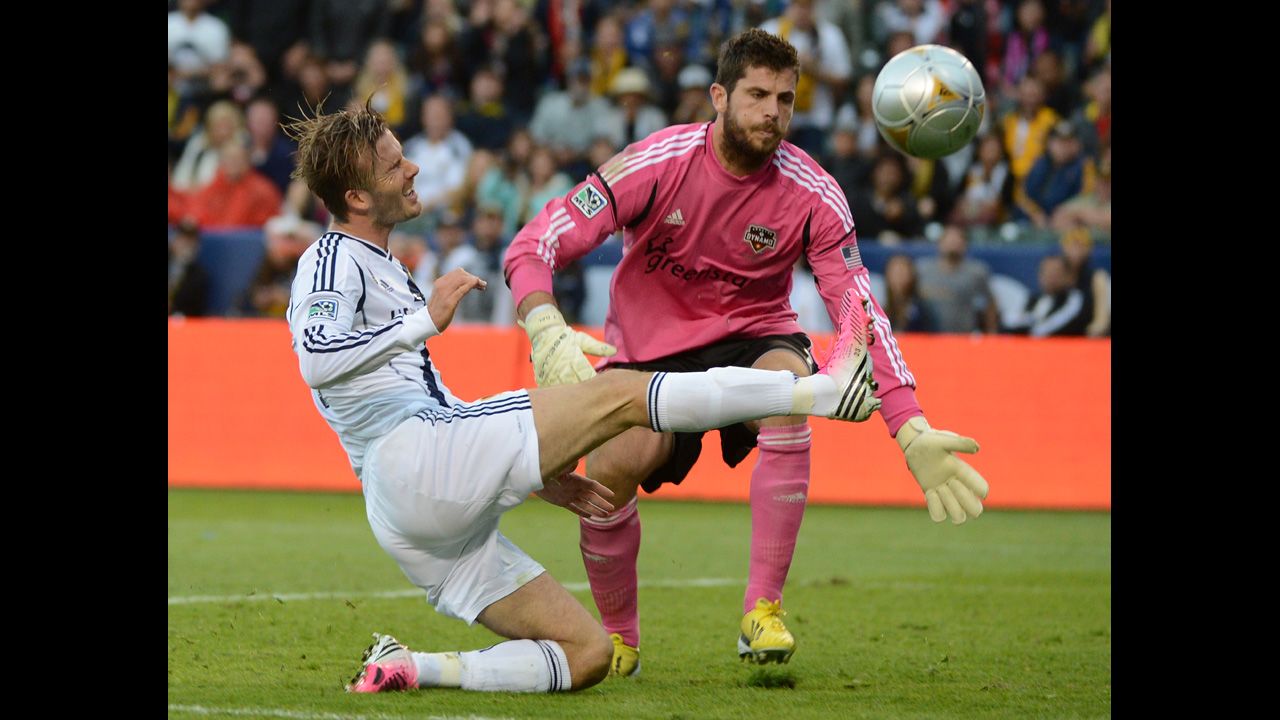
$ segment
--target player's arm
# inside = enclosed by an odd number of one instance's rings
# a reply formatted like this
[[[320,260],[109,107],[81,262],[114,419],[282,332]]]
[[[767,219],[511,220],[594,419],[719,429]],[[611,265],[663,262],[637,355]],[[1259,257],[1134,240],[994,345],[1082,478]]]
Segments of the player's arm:
[[[355,314],[362,305],[364,285],[360,278],[363,271],[339,245],[303,255],[294,284],[288,318],[304,381],[312,388],[322,389],[374,371],[404,352],[416,351],[426,339],[441,332],[451,321],[461,296],[474,287],[483,287],[484,281],[460,269],[439,278],[427,307],[377,326],[353,329]]]
[[[924,492],[930,516],[937,523],[950,516],[953,523],[959,524],[982,513],[981,499],[986,497],[989,488],[983,477],[954,453],[977,453],[978,447],[974,440],[930,427],[915,397],[915,379],[907,367],[887,317],[871,292],[868,272],[862,264],[852,227],[843,235],[845,224],[828,222],[819,226],[815,241],[810,244],[808,256],[818,286],[834,325],[838,327],[839,300],[847,288],[855,287],[870,300],[874,340],[869,346],[878,390],[875,395],[883,401],[880,411],[891,435],[895,437],[904,454],[909,469]]]
[[[552,294],[552,274],[599,246],[607,237],[643,216],[656,191],[655,182],[642,176],[618,178],[618,169],[626,169],[627,158],[625,151],[566,194],[554,199],[516,234],[505,256],[505,275],[516,305],[518,322],[529,334],[536,381],[541,386],[580,382],[596,375],[585,354],[608,356],[617,352],[614,347],[567,327]],[[605,177],[616,178],[612,186]]]

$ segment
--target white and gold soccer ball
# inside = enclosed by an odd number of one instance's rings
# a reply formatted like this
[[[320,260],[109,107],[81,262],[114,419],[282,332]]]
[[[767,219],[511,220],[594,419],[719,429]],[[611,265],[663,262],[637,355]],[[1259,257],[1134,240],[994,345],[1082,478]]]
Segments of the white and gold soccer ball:
[[[953,153],[971,141],[979,130],[986,108],[985,92],[979,73],[964,55],[948,47],[926,44],[907,49],[891,58],[881,70],[874,84],[872,103],[874,118],[880,133],[892,146],[906,154],[926,159],[936,159]]]

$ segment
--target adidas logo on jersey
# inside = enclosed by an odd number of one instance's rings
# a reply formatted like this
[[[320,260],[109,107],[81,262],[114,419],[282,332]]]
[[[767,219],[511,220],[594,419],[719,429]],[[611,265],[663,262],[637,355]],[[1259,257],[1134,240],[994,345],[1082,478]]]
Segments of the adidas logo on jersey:
[[[681,226],[685,224],[684,218],[680,209],[676,209],[675,211],[667,216],[664,221],[666,224],[679,225]]]

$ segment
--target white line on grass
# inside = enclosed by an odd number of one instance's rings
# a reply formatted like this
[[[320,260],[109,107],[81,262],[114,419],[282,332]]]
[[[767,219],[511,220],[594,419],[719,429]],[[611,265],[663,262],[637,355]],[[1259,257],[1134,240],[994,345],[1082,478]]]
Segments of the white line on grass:
[[[424,590],[414,588],[393,591],[363,592],[268,593],[259,593],[244,595],[212,595],[178,596],[168,598],[168,605],[178,605],[208,603],[243,602],[267,601],[274,600],[281,602],[319,600],[353,599],[358,598],[388,599],[414,597],[424,597]],[[692,578],[650,581],[640,580],[639,587],[646,588],[722,587],[743,583],[744,579],[716,578]],[[584,581],[564,583],[565,588],[573,592],[581,592],[589,589],[589,584]]]
[[[388,720],[394,717],[400,717],[380,714],[370,715],[350,715],[346,714],[302,712],[275,708],[227,708],[192,705],[168,704],[169,713],[184,713],[198,715],[223,715],[253,717],[262,717],[285,718],[292,720]],[[494,718],[474,715],[458,716],[425,715],[425,720],[510,720],[505,718]]]

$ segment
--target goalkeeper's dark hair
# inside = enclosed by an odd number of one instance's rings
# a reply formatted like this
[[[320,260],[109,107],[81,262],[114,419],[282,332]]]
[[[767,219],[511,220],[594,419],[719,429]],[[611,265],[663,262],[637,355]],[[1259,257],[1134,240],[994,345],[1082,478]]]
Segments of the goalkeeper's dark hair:
[[[715,82],[723,86],[731,95],[739,79],[743,79],[749,67],[763,67],[776,72],[792,69],[799,75],[799,62],[796,50],[789,42],[758,28],[751,28],[729,39],[722,45],[718,60]]]
[[[348,222],[348,208],[344,195],[349,190],[372,190],[375,182],[374,170],[377,142],[389,128],[385,118],[371,107],[372,93],[363,107],[349,108],[328,115],[322,114],[323,101],[312,112],[312,117],[292,118],[282,127],[287,135],[298,143],[295,168],[290,177],[302,180],[325,204],[330,213],[341,222]]]

